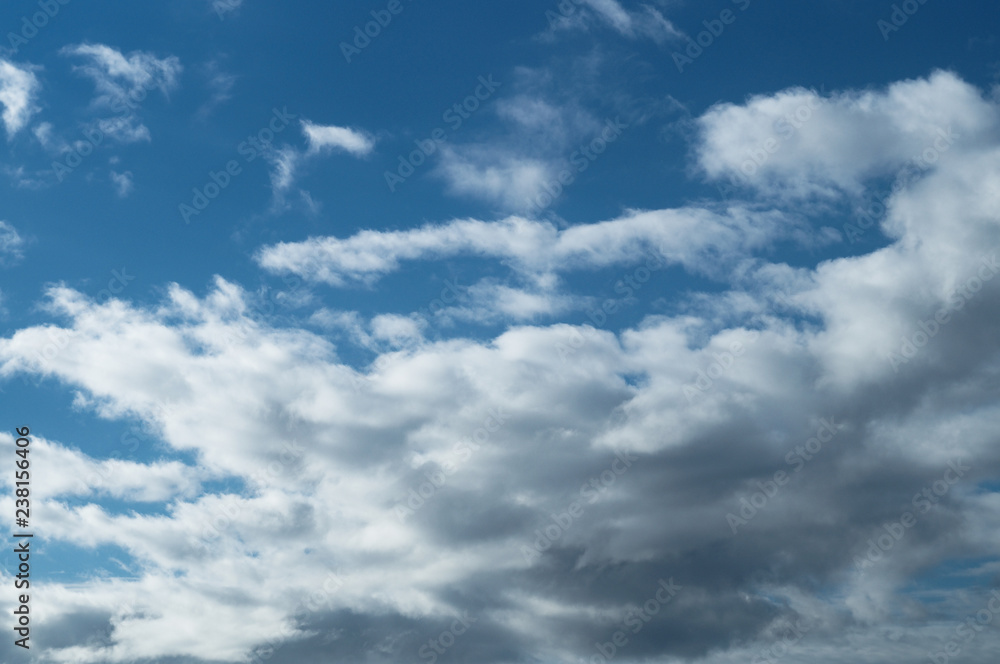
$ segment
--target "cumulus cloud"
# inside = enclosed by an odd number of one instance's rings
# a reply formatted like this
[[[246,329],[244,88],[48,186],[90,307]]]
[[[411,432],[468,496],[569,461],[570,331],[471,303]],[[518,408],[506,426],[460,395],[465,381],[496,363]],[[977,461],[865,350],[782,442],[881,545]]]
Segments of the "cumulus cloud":
[[[46,310],[52,319],[0,338],[0,376],[44,376],[79,394],[77,406],[109,420],[140,419],[158,432],[167,451],[192,459],[200,474],[171,458],[135,465],[83,456],[67,442],[45,442],[53,477],[34,507],[50,538],[72,547],[119,547],[138,570],[134,576],[45,584],[36,595],[40,627],[92,624],[104,640],[69,640],[46,651],[55,662],[124,662],[145,658],[237,662],[266,647],[269,661],[407,661],[462,620],[448,655],[460,662],[578,661],[615,648],[622,662],[653,660],[731,664],[771,653],[777,643],[818,664],[842,663],[847,646],[875,664],[921,659],[954,636],[956,626],[988,604],[1000,551],[997,422],[1000,417],[1000,218],[1000,140],[984,133],[979,141],[956,141],[949,156],[894,191],[879,229],[888,243],[867,253],[793,266],[768,258],[767,245],[800,225],[781,196],[773,206],[631,212],[618,219],[566,229],[516,217],[496,222],[469,220],[266,247],[260,265],[337,285],[364,280],[373,288],[404,261],[474,256],[506,261],[515,272],[542,276],[537,286],[586,297],[587,290],[547,281],[544,275],[607,268],[635,277],[652,252],[716,282],[691,281],[697,296],[636,318],[504,325],[494,333],[434,335],[408,314],[317,311],[311,326],[278,325],[254,310],[244,288],[219,276],[203,296],[173,285],[157,305],[93,300],[63,285],[49,289]],[[155,513],[126,512],[65,498],[82,472],[111,475],[106,491],[133,501],[162,501]],[[799,159],[833,196],[850,196],[839,162],[803,149]],[[377,356],[338,346],[315,328],[361,329]],[[908,146],[911,114],[898,114],[890,135]],[[991,661],[985,637],[962,650],[973,661]],[[206,645],[189,638],[211,614],[214,639]],[[231,489],[196,490],[213,478],[232,478]],[[935,119],[937,99],[929,95],[916,111]],[[778,169],[772,177],[797,180],[800,171]],[[848,176],[864,184],[870,170],[861,166]],[[983,98],[965,97],[974,116]]]
[[[895,175],[906,163],[919,170],[932,167],[957,142],[969,144],[996,137],[997,126],[995,108],[979,91],[950,72],[937,71],[928,78],[895,82],[883,90],[848,91],[824,95],[806,89],[790,89],[775,95],[754,96],[742,105],[724,103],[713,107],[697,120],[700,136],[696,150],[699,166],[709,178],[732,182],[770,195],[835,197],[843,192],[857,194],[871,178]]]
[[[38,111],[37,98],[41,87],[37,77],[30,67],[20,67],[6,60],[0,59],[0,102],[3,106],[2,118],[8,138],[12,137],[25,127],[32,116]]]

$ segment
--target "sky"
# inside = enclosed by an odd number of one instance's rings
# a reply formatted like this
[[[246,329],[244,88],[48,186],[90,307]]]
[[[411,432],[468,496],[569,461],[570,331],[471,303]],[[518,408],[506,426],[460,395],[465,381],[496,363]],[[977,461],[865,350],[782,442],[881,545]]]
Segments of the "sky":
[[[40,664],[406,664],[723,664],[994,663],[1000,646],[1000,15],[984,0],[784,0],[565,0],[546,2],[169,0],[162,2],[27,0],[0,5],[0,510],[6,520],[0,579],[0,662]],[[17,467],[29,460],[29,527],[15,526]],[[23,542],[30,541],[30,575],[19,575]]]

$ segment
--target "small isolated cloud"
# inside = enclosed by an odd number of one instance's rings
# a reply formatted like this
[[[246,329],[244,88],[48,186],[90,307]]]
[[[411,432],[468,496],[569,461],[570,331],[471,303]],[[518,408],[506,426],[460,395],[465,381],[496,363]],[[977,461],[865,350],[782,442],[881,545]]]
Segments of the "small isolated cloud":
[[[5,221],[0,221],[0,265],[8,265],[21,259],[23,256],[22,250],[25,243],[23,239],[14,227]]]
[[[284,206],[286,195],[293,187],[301,165],[308,159],[336,152],[345,152],[355,157],[365,157],[374,150],[375,140],[372,136],[362,130],[330,125],[320,125],[307,120],[301,120],[301,127],[307,143],[305,150],[295,148],[288,145],[270,151],[266,156],[271,165],[270,177],[275,206]],[[307,192],[300,192],[307,208],[315,209],[316,204]]]
[[[238,79],[236,75],[223,71],[217,61],[212,61],[203,67],[203,73],[207,80],[207,86],[210,92],[209,98],[199,109],[197,113],[198,117],[203,120],[209,116],[217,107],[223,104],[231,98],[233,89]]]
[[[73,68],[94,82],[97,94],[91,105],[98,111],[112,111],[119,115],[113,118],[104,117],[96,122],[102,132],[123,142],[132,142],[149,139],[149,131],[138,118],[137,110],[151,91],[158,90],[165,96],[178,86],[178,80],[183,68],[177,56],[158,58],[149,52],[135,51],[126,55],[111,47],[101,44],[80,44],[63,48],[61,52],[65,55],[81,58],[86,63]]]
[[[554,164],[546,160],[515,155],[501,146],[482,146],[442,147],[441,160],[437,173],[444,178],[450,194],[480,198],[508,210],[526,210],[543,191],[546,184],[555,178],[556,169]]]
[[[219,18],[224,20],[228,14],[236,12],[240,8],[243,3],[243,0],[209,0],[211,8]]]
[[[127,197],[131,192],[133,188],[133,175],[131,171],[127,171],[120,173],[113,170],[110,173],[110,178],[115,188],[117,195],[122,198]]]
[[[9,139],[16,134],[27,124],[31,117],[38,109],[36,101],[40,88],[40,84],[37,78],[30,68],[19,67],[6,60],[0,60],[0,103],[3,107],[2,119]]]
[[[41,122],[33,130],[33,134],[42,146],[47,149],[53,145],[53,127],[51,123],[47,122]]]
[[[302,128],[307,138],[309,155],[337,150],[345,151],[355,156],[361,157],[370,154],[374,147],[375,140],[364,132],[344,127],[319,125],[303,119]]]

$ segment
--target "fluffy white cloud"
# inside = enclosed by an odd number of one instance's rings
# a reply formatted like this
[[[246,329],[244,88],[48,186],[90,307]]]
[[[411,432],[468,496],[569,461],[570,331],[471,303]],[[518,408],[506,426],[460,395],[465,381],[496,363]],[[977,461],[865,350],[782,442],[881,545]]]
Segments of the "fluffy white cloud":
[[[30,67],[19,67],[8,61],[0,59],[0,102],[3,106],[2,118],[8,137],[12,137],[24,127],[38,110],[36,102],[41,86],[36,76]]]
[[[302,129],[307,138],[308,146],[307,155],[335,150],[342,150],[359,157],[369,154],[374,149],[374,140],[364,132],[344,127],[319,125],[306,120],[302,122]]]
[[[880,91],[845,91],[824,96],[810,90],[790,89],[775,95],[753,97],[741,105],[726,103],[711,108],[697,121],[700,133],[697,155],[700,166],[711,179],[725,180],[759,190],[764,193],[798,197],[816,195],[834,197],[843,192],[858,194],[869,179],[894,175],[905,166],[922,171],[951,156],[955,143],[974,145],[990,135],[996,128],[996,106],[985,99],[980,91],[949,72],[936,72],[927,78],[897,82]]]
[[[405,231],[365,233],[264,248],[260,264],[333,284],[376,280],[408,261],[472,255],[507,261],[515,273],[539,277],[520,294],[501,281],[480,281],[522,317],[539,308],[531,292],[587,298],[550,275],[611,266],[633,274],[652,251],[690,270],[729,280],[632,323],[509,325],[488,337],[432,336],[417,319],[395,313],[315,312],[313,323],[361,332],[356,342],[378,355],[367,367],[317,332],[295,325],[272,325],[240,287],[219,277],[203,297],[173,285],[158,306],[93,301],[61,285],[48,291],[49,312],[59,324],[39,324],[0,339],[0,375],[44,375],[80,393],[77,404],[105,418],[139,417],[160,432],[166,449],[193,455],[198,473],[169,458],[141,464],[88,458],[70,448],[43,441],[52,472],[36,507],[51,539],[83,547],[118,546],[134,559],[135,577],[44,584],[36,596],[41,626],[88,620],[106,629],[107,639],[49,648],[48,657],[61,662],[125,662],[146,657],[241,661],[252,647],[274,642],[273,661],[403,661],[467,612],[476,638],[457,639],[451,656],[469,661],[574,661],[588,657],[670,578],[680,587],[622,654],[724,664],[747,661],[801,624],[794,646],[818,664],[842,663],[845,640],[877,664],[899,661],[901,649],[919,659],[954,631],[955,620],[984,607],[995,568],[969,570],[984,592],[955,591],[943,583],[917,595],[907,583],[955,558],[993,560],[1000,552],[997,527],[1000,406],[1000,264],[1000,146],[995,139],[955,143],[948,157],[894,191],[882,225],[887,247],[799,268],[766,260],[768,243],[802,231],[797,216],[754,206],[641,212],[564,230],[516,217],[496,222],[462,220]],[[75,474],[109,473],[106,491],[124,498],[165,502],[160,514],[117,514],[109,508],[65,501]],[[919,521],[874,562],[866,551],[908,509]],[[946,488],[924,512],[912,498],[937,482]],[[207,612],[216,636],[208,646],[190,638]],[[211,478],[238,478],[236,489],[193,493]],[[820,159],[816,174],[829,184],[837,162]],[[986,657],[986,639],[962,652]],[[779,470],[792,479],[771,487]]]
[[[533,202],[544,190],[545,185],[555,180],[556,173],[554,165],[543,160],[519,157],[491,147],[469,146],[459,149],[447,146],[441,148],[441,161],[438,172],[447,182],[451,194],[481,198],[498,205],[504,209],[525,210],[531,207]]]

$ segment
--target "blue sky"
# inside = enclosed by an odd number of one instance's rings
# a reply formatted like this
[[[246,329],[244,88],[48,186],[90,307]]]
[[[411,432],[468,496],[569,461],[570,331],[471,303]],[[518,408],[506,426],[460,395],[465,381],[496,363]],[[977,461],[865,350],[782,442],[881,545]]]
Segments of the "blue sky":
[[[413,0],[335,3],[198,0],[146,3],[58,1],[0,6],[0,398],[5,425],[0,452],[13,459],[15,426],[30,426],[34,437],[32,650],[1,643],[2,661],[208,663],[268,661],[568,662],[938,661],[950,642],[967,662],[989,662],[994,631],[958,631],[965,618],[988,606],[998,582],[997,328],[1000,177],[1000,52],[996,6],[986,2],[575,0],[478,4]],[[9,616],[15,597],[8,553],[0,602]],[[636,631],[621,626],[649,599],[657,609]],[[0,505],[14,512],[12,463]],[[651,601],[667,578],[681,590]],[[909,512],[916,525],[894,529]],[[914,498],[929,486],[934,502]]]

